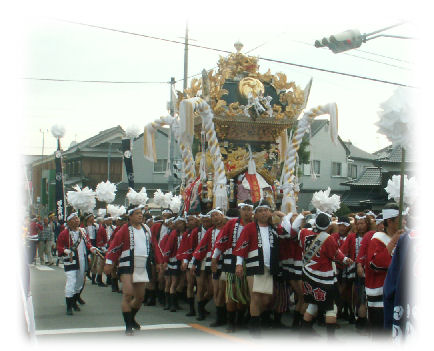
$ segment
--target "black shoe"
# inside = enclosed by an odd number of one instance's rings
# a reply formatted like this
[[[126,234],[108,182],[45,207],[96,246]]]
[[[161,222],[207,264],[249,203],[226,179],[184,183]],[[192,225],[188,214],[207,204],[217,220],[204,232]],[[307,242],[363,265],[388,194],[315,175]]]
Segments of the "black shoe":
[[[183,297],[183,293],[181,292],[175,292],[174,296],[174,300],[175,308],[178,310],[182,310],[182,309],[179,304],[179,302]]]
[[[294,311],[294,315],[293,322],[291,328],[295,330],[297,330],[301,328],[301,321],[303,317],[298,311]]]
[[[66,298],[66,308],[67,306],[66,313],[68,315],[73,315],[72,306],[72,300],[73,298],[66,297],[65,300]]]
[[[199,301],[198,304],[198,318],[197,316],[196,320],[201,321],[205,319],[206,317],[206,315],[204,309],[204,301]]]
[[[148,301],[149,297],[149,292],[151,291],[146,288],[145,291],[144,295],[143,304],[146,305]]]
[[[236,311],[228,311],[227,314],[227,324],[226,331],[227,333],[231,333],[235,332],[236,328],[235,327]]]
[[[81,293],[77,294],[77,301],[79,304],[84,305],[85,303],[85,301],[81,298],[80,294],[82,294]]]
[[[164,306],[165,302],[165,297],[164,290],[157,290],[157,295],[158,303],[162,306]]]
[[[112,281],[112,292],[119,292],[119,290],[118,279],[113,278]]]
[[[177,300],[176,302],[177,297],[176,294],[171,294],[169,295],[170,301],[170,306],[171,304],[170,312],[176,312],[177,310]]]
[[[267,311],[262,312],[260,316],[261,318],[261,324],[263,327],[264,328],[271,328],[273,325],[270,314],[271,312],[267,310]]]
[[[132,316],[132,312],[122,312],[126,328],[125,333],[125,335],[130,336],[134,335],[133,330],[132,321],[133,317]]]
[[[98,283],[95,282],[96,276],[96,275],[92,273],[91,277],[92,285],[96,285]]]
[[[165,292],[165,303],[164,310],[170,310],[172,306],[171,305],[171,301],[172,303],[170,296],[171,294],[167,292]]]
[[[106,285],[108,286],[112,284],[112,278],[111,274],[110,274],[106,276]]]
[[[155,306],[156,304],[156,291],[154,290],[149,290],[149,296],[148,303],[145,305],[150,306]]]
[[[141,327],[139,323],[135,320],[135,316],[137,313],[139,309],[132,308],[131,311],[131,324],[133,329],[140,330]]]
[[[192,298],[188,298],[188,301],[190,309],[188,313],[187,312],[186,316],[195,316],[194,301],[194,297],[190,297]]]
[[[78,305],[77,302],[78,294],[74,294],[72,298],[72,307],[74,311],[79,311],[81,310]]]
[[[250,335],[254,338],[258,338],[261,337],[261,328],[260,330],[261,322],[261,317],[259,316],[252,316],[250,317],[249,326],[249,331]]]
[[[107,287],[107,285],[103,283],[102,279],[102,275],[98,274],[96,278],[97,285],[100,287]]]
[[[225,307],[223,306],[216,306],[216,321],[210,324],[210,327],[218,327],[223,325],[226,324],[224,316],[225,312]]]

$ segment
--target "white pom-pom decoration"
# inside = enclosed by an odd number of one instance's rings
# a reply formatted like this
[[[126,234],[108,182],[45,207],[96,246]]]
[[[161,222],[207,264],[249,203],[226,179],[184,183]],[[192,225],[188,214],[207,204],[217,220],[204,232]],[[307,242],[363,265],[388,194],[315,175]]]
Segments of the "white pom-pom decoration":
[[[407,205],[412,205],[416,200],[418,196],[418,188],[417,183],[415,177],[407,178],[407,175],[404,175],[404,203]],[[392,199],[398,203],[399,203],[400,199],[400,186],[401,176],[397,175],[393,175],[388,181],[387,187],[385,189],[388,194],[388,199]]]
[[[86,187],[82,190],[77,184],[73,188],[76,190],[72,191],[67,191],[67,200],[70,205],[77,210],[84,212],[92,212],[96,205],[96,192]]]
[[[108,213],[115,219],[121,216],[126,213],[126,210],[124,206],[120,206],[120,207],[115,205],[109,204],[107,207],[107,213]]]
[[[126,128],[126,137],[132,139],[137,138],[141,133],[141,131],[137,125],[130,125],[130,126]]]
[[[379,127],[378,132],[385,135],[392,143],[393,147],[401,146],[407,149],[412,145],[413,135],[413,127],[414,129],[412,114],[413,114],[411,92],[407,89],[399,87],[389,99],[379,106],[383,109],[378,113],[380,120],[375,124]]]
[[[97,217],[101,217],[104,218],[104,216],[105,216],[107,212],[106,213],[106,209],[98,209],[97,212]]]
[[[329,196],[331,190],[329,186],[328,189],[324,191],[320,190],[320,191],[314,193],[311,201],[313,206],[317,209],[321,211],[326,213],[331,214],[340,208],[340,196],[334,194],[331,196]]]
[[[52,135],[56,138],[62,138],[64,136],[65,132],[65,128],[62,126],[57,124],[52,126],[51,131]]]
[[[127,196],[130,205],[145,205],[149,198],[148,198],[145,187],[141,187],[143,188],[137,193],[134,189],[130,188],[126,196]]]
[[[173,212],[173,213],[177,213],[180,211],[182,202],[182,198],[181,195],[176,196],[176,195],[172,197],[169,207]]]
[[[116,185],[108,181],[104,182],[101,182],[97,185],[96,190],[96,196],[99,201],[109,203],[113,202],[115,198],[117,188]]]
[[[160,190],[162,189],[157,189],[154,193],[153,201],[156,206],[161,207],[165,207],[163,206],[164,200],[164,193]]]
[[[164,198],[163,207],[169,207],[171,203],[173,197],[172,192],[167,192],[169,193],[164,194]]]

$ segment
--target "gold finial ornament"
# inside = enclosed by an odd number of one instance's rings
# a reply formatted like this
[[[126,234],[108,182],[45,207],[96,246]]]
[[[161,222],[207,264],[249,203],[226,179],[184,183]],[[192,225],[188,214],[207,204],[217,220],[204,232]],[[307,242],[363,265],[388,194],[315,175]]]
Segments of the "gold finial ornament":
[[[234,47],[236,48],[237,52],[237,53],[241,53],[240,52],[242,49],[244,45],[239,41],[236,41],[238,42],[234,43]]]
[[[250,93],[253,97],[263,96],[263,95],[265,91],[264,86],[262,82],[255,78],[249,77],[244,77],[239,83],[239,91],[242,96],[246,98],[248,98]]]

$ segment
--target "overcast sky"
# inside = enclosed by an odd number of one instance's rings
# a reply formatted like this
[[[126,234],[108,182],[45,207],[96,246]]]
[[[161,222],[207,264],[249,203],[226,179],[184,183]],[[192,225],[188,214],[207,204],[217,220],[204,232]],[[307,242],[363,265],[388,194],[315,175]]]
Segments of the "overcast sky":
[[[269,1],[261,4],[230,1],[208,2],[190,2],[196,6],[163,1],[149,7],[138,2],[121,2],[117,8],[111,8],[98,1],[86,7],[46,6],[38,7],[25,23],[22,77],[87,80],[168,82],[172,76],[177,80],[176,89],[183,90],[184,45],[68,23],[59,20],[79,22],[168,39],[182,41],[185,33],[185,24],[188,19],[191,43],[235,52],[233,45],[239,39],[244,45],[242,52],[253,55],[410,85],[414,85],[414,40],[378,38],[364,44],[358,49],[335,55],[329,49],[318,49],[313,46],[314,40],[352,28],[368,33],[405,20],[411,21],[384,33],[408,36],[415,35],[415,24],[408,12],[398,6],[391,10],[366,3],[364,9],[347,13],[334,10],[333,2],[327,2],[329,6],[320,6],[313,2],[295,6],[289,1]],[[74,139],[79,142],[105,129],[120,125],[125,128],[134,123],[142,128],[149,122],[167,113],[166,104],[169,98],[169,87],[168,83],[124,84],[60,82],[25,80],[23,112],[25,123],[24,154],[41,155],[44,130],[44,154],[52,153],[57,145],[50,131],[52,124],[62,124],[67,131],[61,145],[66,149]],[[339,113],[339,136],[370,153],[390,144],[385,138],[376,133],[377,112],[381,103],[390,96],[398,86],[259,60],[260,72],[282,72],[303,88],[312,76],[313,83],[307,108],[331,102],[337,102]],[[190,46],[188,72],[190,76],[215,67],[221,53]]]

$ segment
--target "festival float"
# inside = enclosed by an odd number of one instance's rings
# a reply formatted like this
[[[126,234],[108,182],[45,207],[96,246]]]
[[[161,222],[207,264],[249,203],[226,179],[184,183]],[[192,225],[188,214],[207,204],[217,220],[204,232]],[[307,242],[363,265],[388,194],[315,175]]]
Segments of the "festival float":
[[[259,72],[258,58],[241,54],[242,44],[238,42],[234,45],[237,51],[226,57],[220,57],[217,70],[203,71],[201,78],[192,80],[189,88],[182,93],[177,91],[176,104],[173,115],[161,117],[144,127],[144,156],[150,160],[156,162],[154,133],[159,127],[170,126],[181,152],[183,173],[182,193],[183,203],[182,210],[186,213],[206,212],[212,208],[219,207],[225,211],[248,199],[254,203],[265,198],[275,207],[281,202],[281,210],[288,213],[295,210],[298,188],[295,172],[299,147],[303,137],[315,116],[330,114],[332,139],[337,140],[337,109],[334,103],[320,106],[306,112],[299,118],[306,106],[311,86],[312,79],[303,90],[293,81],[289,81],[284,73]]]

